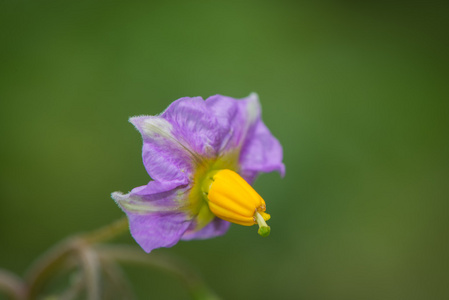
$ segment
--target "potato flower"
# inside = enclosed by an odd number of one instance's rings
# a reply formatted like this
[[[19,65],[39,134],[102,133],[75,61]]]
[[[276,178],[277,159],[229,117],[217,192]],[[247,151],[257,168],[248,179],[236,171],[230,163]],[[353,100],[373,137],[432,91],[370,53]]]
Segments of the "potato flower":
[[[248,97],[240,100],[220,95],[211,96],[205,101],[200,97],[187,97],[176,100],[160,115],[131,117],[130,121],[143,136],[143,163],[152,180],[147,185],[135,188],[127,194],[115,191],[111,196],[127,215],[132,236],[145,251],[149,252],[157,248],[174,246],[179,240],[206,239],[224,234],[229,228],[230,222],[246,226],[259,224],[259,234],[265,236],[269,234],[270,228],[266,222],[271,217],[266,212],[266,203],[250,185],[259,173],[277,171],[283,176],[286,170],[282,161],[282,146],[270,132],[261,119],[261,108],[256,94],[252,94]]]

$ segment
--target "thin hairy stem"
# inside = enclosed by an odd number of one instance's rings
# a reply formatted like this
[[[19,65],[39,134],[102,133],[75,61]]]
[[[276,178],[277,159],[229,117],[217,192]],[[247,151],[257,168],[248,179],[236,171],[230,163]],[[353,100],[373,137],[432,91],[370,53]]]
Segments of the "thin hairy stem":
[[[6,295],[7,295],[12,299],[17,300],[21,300],[25,299],[26,295],[26,286],[20,278],[14,274],[8,271],[1,269],[0,270],[0,290],[4,291]]]
[[[128,222],[126,218],[123,218],[109,225],[96,230],[90,233],[81,234],[64,240],[50,249],[35,261],[28,271],[25,277],[28,287],[27,299],[36,299],[39,294],[52,276],[63,267],[65,263],[71,259],[81,257],[77,255],[80,250],[86,248],[90,245],[107,241],[116,237],[127,231],[128,227]],[[91,289],[92,293],[91,294],[93,298],[96,294],[96,291]],[[88,257],[87,260],[92,259]]]
[[[74,248],[78,248],[74,245],[81,242],[75,239],[67,239],[56,245],[49,250],[40,257],[38,258],[27,272],[25,276],[25,280],[28,284],[28,292],[27,299],[36,299],[39,293],[52,275],[58,271],[63,266],[67,259],[71,257]]]
[[[79,296],[84,287],[84,280],[82,271],[75,273],[71,279],[71,283],[68,289],[58,296],[57,299],[62,300],[70,300],[77,299]]]
[[[100,300],[100,274],[99,263],[97,255],[93,249],[86,247],[79,250],[79,255],[84,275],[87,294],[87,300]]]
[[[128,221],[126,217],[122,217],[122,218],[108,225],[83,235],[80,237],[88,244],[95,244],[105,242],[110,240],[128,231],[129,226]]]

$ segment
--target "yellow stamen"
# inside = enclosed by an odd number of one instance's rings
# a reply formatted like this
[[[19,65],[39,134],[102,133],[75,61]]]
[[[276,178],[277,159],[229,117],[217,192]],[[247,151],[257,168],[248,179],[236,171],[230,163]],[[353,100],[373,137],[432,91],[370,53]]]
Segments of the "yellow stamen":
[[[211,211],[218,217],[230,222],[245,226],[251,226],[255,224],[259,225],[258,233],[262,236],[269,236],[270,228],[265,222],[271,218],[269,214],[265,213],[266,207],[265,202],[255,190],[239,175],[235,172],[227,169],[213,171],[207,174],[202,186],[203,195],[208,204]]]

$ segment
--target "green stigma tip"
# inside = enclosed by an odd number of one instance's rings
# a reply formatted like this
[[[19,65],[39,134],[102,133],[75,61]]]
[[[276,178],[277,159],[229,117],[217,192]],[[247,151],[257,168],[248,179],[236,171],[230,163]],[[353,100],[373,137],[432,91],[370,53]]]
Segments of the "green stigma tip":
[[[269,236],[271,230],[270,226],[263,226],[258,229],[258,234],[263,237],[265,237]]]

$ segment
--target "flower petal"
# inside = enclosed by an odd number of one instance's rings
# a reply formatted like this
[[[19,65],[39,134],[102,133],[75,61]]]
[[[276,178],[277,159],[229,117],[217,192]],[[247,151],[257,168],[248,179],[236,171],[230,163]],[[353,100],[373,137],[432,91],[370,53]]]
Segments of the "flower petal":
[[[187,230],[184,234],[181,239],[184,240],[205,239],[212,238],[218,236],[224,235],[230,227],[230,223],[224,220],[215,217],[210,223],[200,230],[198,231],[191,230]],[[194,227],[194,224],[192,223],[191,227]]]
[[[195,158],[191,150],[181,143],[174,134],[173,125],[166,120],[160,117],[144,116],[130,118],[130,122],[139,130],[143,138],[142,156],[144,165],[148,173],[153,180],[160,181],[188,181],[188,175],[193,172],[193,165]]]
[[[217,156],[221,140],[221,133],[218,128],[216,120],[210,113],[204,101],[201,97],[190,98],[186,97],[177,100],[174,102],[162,113],[161,117],[168,121],[173,127],[173,134],[186,145],[195,153],[199,154],[199,156],[212,157]]]
[[[216,118],[221,141],[219,152],[221,153],[230,151],[241,148],[248,132],[255,122],[260,116],[260,106],[257,94],[254,93],[246,98],[238,100],[230,97],[219,95],[215,95],[210,97],[206,100],[206,104],[209,110]]]
[[[131,234],[138,244],[147,252],[160,247],[170,247],[176,244],[189,227],[192,222],[192,217],[189,212],[185,198],[189,188],[180,181],[176,182],[163,183],[151,181],[148,185],[136,188],[126,195],[119,192],[113,192],[112,197],[127,215],[129,222]]]
[[[133,237],[143,250],[148,253],[155,249],[163,247],[171,247],[178,243],[178,242],[191,223],[186,220],[186,214],[180,212],[178,213],[159,213],[153,214],[150,219],[147,216],[128,213],[128,217],[130,226],[130,230]]]
[[[209,108],[215,116],[219,124],[223,131],[227,132],[227,136],[223,138],[222,151],[224,152],[236,149],[240,150],[240,172],[243,178],[251,183],[257,176],[261,172],[266,172],[279,171],[283,177],[285,172],[285,168],[282,162],[282,148],[279,142],[270,132],[261,119],[261,109],[257,94],[254,93],[246,98],[239,100],[224,96],[216,95],[208,98],[206,102]]]
[[[285,165],[282,163],[283,153],[282,147],[277,139],[270,132],[261,119],[259,119],[249,134],[242,148],[240,157],[241,171],[241,175],[250,183],[256,178],[259,172],[267,172],[278,171],[283,177],[285,174]]]

